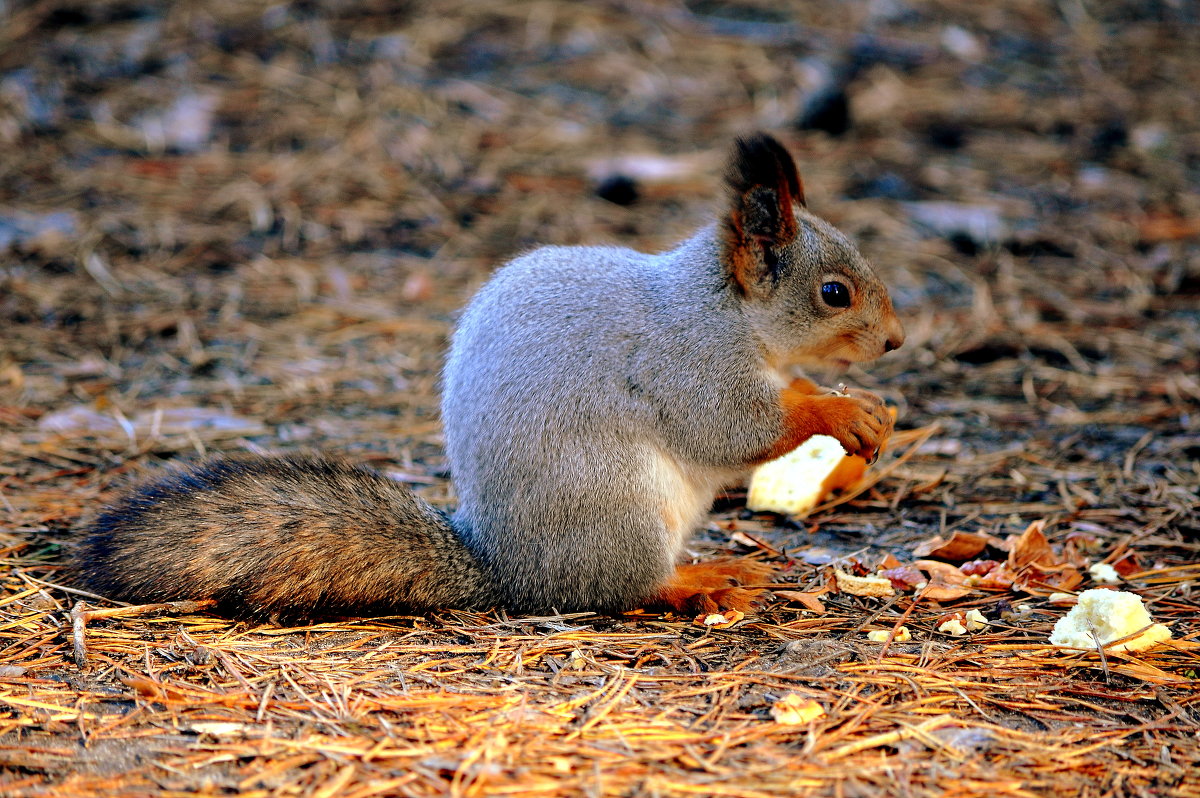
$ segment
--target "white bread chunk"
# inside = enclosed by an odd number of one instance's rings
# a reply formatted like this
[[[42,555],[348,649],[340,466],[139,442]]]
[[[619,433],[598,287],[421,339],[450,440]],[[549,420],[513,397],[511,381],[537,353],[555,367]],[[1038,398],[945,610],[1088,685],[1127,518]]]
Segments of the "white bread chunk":
[[[1165,625],[1153,622],[1140,597],[1133,593],[1103,589],[1092,589],[1081,592],[1075,607],[1065,616],[1057,621],[1049,640],[1052,645],[1095,650],[1097,641],[1104,645],[1144,629],[1138,636],[1109,648],[1114,651],[1132,651],[1143,650],[1171,637],[1171,632]]]
[[[820,503],[827,493],[825,482],[828,477],[847,456],[838,440],[828,435],[814,435],[791,452],[777,459],[763,464],[754,471],[750,481],[747,498],[747,509],[758,512],[774,512],[791,515],[799,515],[807,512]]]

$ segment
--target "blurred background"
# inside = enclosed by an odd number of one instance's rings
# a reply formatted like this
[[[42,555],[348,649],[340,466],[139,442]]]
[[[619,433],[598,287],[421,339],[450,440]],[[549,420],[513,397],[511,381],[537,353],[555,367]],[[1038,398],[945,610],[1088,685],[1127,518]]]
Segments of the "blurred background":
[[[1099,466],[1138,453],[1128,478],[1187,487],[1197,471],[1200,353],[1200,68],[1197,5],[1187,2],[884,0],[794,2],[316,2],[6,1],[0,4],[0,406],[10,478],[75,469],[84,498],[130,462],[214,449],[329,445],[396,468],[447,500],[437,411],[437,376],[454,312],[500,262],[539,243],[619,243],[651,251],[672,245],[720,211],[720,169],[732,137],[761,128],[780,137],[797,156],[811,207],[850,234],[888,280],[910,333],[905,349],[848,377],[902,405],[901,427],[940,422],[945,438],[930,446],[967,480],[1001,467],[998,496],[1096,495],[1095,473],[1065,482],[1032,472],[1014,483],[1003,460],[1014,452]]]
[[[1200,6],[1193,0],[701,0],[342,2],[0,0],[0,704],[0,770],[10,795],[245,792],[260,794],[723,794],[968,795],[1195,794],[1195,577],[1200,548]],[[781,138],[800,163],[810,208],[853,236],[890,286],[909,333],[904,348],[838,379],[880,392],[901,409],[895,448],[875,468],[882,481],[850,502],[800,520],[747,512],[739,488],[723,497],[695,548],[740,555],[762,550],[810,600],[832,585],[831,561],[862,573],[929,553],[932,534],[1013,535],[1047,522],[1041,563],[1114,561],[1180,641],[1143,658],[1045,655],[1045,637],[1064,608],[1005,585],[965,598],[995,625],[969,640],[940,634],[941,605],[825,594],[822,612],[786,593],[726,634],[660,615],[534,620],[455,612],[298,629],[252,628],[207,614],[97,620],[87,631],[91,668],[72,664],[70,608],[79,597],[58,589],[60,555],[87,517],[126,480],[168,461],[214,451],[330,449],[385,470],[447,508],[454,504],[437,411],[439,373],[456,311],[501,262],[538,244],[615,243],[652,251],[669,247],[721,212],[720,172],[732,138],[757,129]],[[821,699],[830,719],[772,732],[772,703],[792,689]],[[864,626],[914,625],[911,643],[865,644]]]

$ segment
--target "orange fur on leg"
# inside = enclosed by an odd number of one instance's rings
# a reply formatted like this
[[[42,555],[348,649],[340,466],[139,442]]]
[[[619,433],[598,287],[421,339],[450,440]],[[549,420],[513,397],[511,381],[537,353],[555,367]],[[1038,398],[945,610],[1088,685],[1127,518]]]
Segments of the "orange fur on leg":
[[[770,577],[774,570],[771,566],[750,560],[720,560],[709,562],[679,565],[669,581],[646,602],[651,605],[664,605],[680,611],[694,614],[718,612],[726,608],[747,612],[751,610],[753,601],[763,592],[763,588],[741,587],[762,583]]]
[[[809,379],[801,377],[798,377],[791,380],[788,386],[789,389],[803,394],[813,395],[826,390]]]
[[[806,380],[798,380],[780,392],[780,402],[783,413],[783,433],[772,446],[752,461],[753,466],[780,457],[796,448],[815,434],[835,436],[849,454],[857,454],[872,460],[890,433],[894,422],[880,398],[866,391],[852,390],[847,394],[815,394],[806,390],[813,384]]]

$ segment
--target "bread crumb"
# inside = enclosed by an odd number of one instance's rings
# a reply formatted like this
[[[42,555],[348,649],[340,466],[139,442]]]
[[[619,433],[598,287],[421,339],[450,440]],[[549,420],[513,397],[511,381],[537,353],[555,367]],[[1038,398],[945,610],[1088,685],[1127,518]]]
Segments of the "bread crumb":
[[[1121,577],[1111,564],[1101,562],[1097,562],[1089,567],[1089,571],[1094,581],[1103,584],[1115,584],[1121,582]]]
[[[821,704],[811,699],[805,699],[795,693],[789,693],[780,700],[775,702],[771,708],[771,715],[776,722],[787,725],[801,725],[825,716],[826,712]]]
[[[967,612],[965,618],[965,624],[968,631],[975,632],[987,628],[990,624],[987,618],[978,609],[972,609]]]
[[[856,576],[845,572],[840,569],[835,569],[835,577],[838,589],[842,592],[852,595],[866,597],[890,597],[896,594],[890,580],[885,577],[869,576]]]
[[[873,642],[886,642],[891,634],[891,630],[872,630],[867,633],[868,639]],[[910,630],[905,626],[900,626],[896,631],[895,636],[891,639],[895,642],[904,642],[912,639]]]
[[[735,609],[727,609],[720,613],[704,613],[696,617],[693,622],[694,625],[710,628],[727,628],[744,619],[745,613]]]
[[[1053,645],[1074,648],[1095,649],[1098,643],[1103,646],[1141,630],[1136,637],[1110,647],[1114,651],[1132,651],[1143,650],[1171,637],[1171,632],[1166,626],[1153,622],[1140,597],[1133,593],[1103,589],[1092,589],[1081,592],[1075,607],[1065,616],[1057,621],[1048,641]]]
[[[937,631],[947,634],[957,636],[966,634],[968,630],[963,621],[956,617],[944,622],[937,627]]]

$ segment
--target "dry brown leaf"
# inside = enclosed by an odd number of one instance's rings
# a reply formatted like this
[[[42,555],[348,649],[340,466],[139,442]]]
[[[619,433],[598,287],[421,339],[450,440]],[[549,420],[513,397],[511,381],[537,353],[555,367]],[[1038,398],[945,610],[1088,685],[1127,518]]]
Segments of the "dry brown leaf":
[[[806,591],[774,590],[773,592],[776,596],[799,603],[810,611],[819,614],[824,614],[827,610],[825,606],[819,597],[829,591],[825,589],[815,591]]]
[[[967,576],[958,567],[938,560],[921,559],[914,562],[914,566],[929,575],[931,579],[937,579],[947,585],[962,585],[967,583]]]
[[[1083,576],[1076,566],[1055,554],[1043,532],[1046,520],[1040,519],[1031,523],[1021,535],[1013,539],[1007,563],[1009,569],[1015,573],[1014,584],[1020,589],[1030,592],[1070,590],[1083,581]]]
[[[1012,568],[1019,570],[1031,564],[1040,564],[1047,567],[1059,564],[1043,532],[1046,522],[1044,518],[1031,522],[1022,534],[1014,538],[1010,537],[1011,545],[1008,558],[1008,563]]]
[[[1135,552],[1130,551],[1111,563],[1116,572],[1123,577],[1127,577],[1131,574],[1139,572],[1143,569]]]
[[[972,591],[970,588],[946,585],[941,585],[932,582],[919,592],[920,598],[935,601],[951,601],[969,595]]]
[[[982,535],[957,531],[947,540],[938,535],[934,535],[914,548],[913,553],[915,557],[933,557],[954,562],[959,562],[973,558],[984,550],[988,543],[988,538]]]
[[[880,575],[890,580],[894,588],[898,590],[913,590],[921,583],[927,580],[919,569],[912,565],[900,565],[880,571]]]
[[[928,583],[919,593],[920,598],[938,601],[947,601],[963,597],[972,593],[974,588],[967,586],[967,577],[959,568],[944,562],[933,560],[919,560],[914,563],[915,567],[928,574]]]

